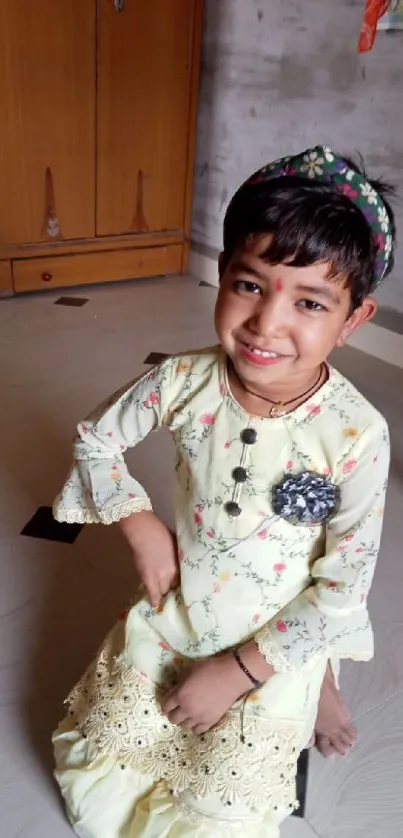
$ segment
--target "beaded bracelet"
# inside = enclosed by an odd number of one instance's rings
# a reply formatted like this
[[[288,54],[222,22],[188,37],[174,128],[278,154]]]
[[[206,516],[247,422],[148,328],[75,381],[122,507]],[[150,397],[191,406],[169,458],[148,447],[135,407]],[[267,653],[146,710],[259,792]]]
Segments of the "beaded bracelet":
[[[263,686],[263,682],[256,679],[243,662],[237,649],[233,649],[233,655],[237,663],[241,669],[251,682],[255,689],[259,689]]]

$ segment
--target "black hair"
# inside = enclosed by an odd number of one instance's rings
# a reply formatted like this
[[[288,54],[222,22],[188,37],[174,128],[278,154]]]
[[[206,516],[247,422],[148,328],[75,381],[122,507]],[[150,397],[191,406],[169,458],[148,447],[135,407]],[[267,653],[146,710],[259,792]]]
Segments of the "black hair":
[[[253,183],[247,182],[236,192],[229,205],[224,220],[224,247],[222,257],[222,265],[224,270],[234,252],[256,236],[269,233],[272,237],[270,244],[261,257],[270,264],[286,263],[293,266],[304,267],[318,263],[330,263],[329,278],[345,277],[345,285],[350,289],[352,310],[356,309],[373,289],[374,270],[378,247],[366,218],[359,208],[345,195],[341,193],[330,183],[312,182],[304,177],[284,176]],[[396,235],[394,215],[388,200],[395,188],[379,180],[368,180],[361,158],[356,162],[344,157],[348,166],[363,176],[382,198],[390,221],[393,244],[386,275],[393,269],[393,253]]]

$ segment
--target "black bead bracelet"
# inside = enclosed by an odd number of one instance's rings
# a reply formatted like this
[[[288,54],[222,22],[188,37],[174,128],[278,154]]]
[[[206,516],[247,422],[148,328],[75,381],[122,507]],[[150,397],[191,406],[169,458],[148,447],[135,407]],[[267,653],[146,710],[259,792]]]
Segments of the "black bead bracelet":
[[[260,681],[253,676],[253,675],[245,665],[242,660],[238,651],[239,650],[233,649],[233,655],[238,665],[251,682],[255,689],[259,689],[263,686],[263,682]]]

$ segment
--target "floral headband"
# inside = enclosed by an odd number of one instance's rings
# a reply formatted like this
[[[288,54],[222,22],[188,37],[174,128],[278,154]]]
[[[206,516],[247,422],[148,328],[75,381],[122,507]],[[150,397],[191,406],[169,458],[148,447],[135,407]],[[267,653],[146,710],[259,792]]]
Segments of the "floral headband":
[[[379,286],[384,277],[391,259],[393,242],[392,227],[385,205],[381,197],[365,178],[349,167],[343,159],[334,155],[328,147],[322,146],[318,146],[295,156],[282,158],[266,165],[252,176],[246,183],[256,183],[285,175],[303,177],[312,181],[333,184],[337,190],[348,197],[358,208],[363,214],[372,230],[377,249],[372,285],[374,289]]]

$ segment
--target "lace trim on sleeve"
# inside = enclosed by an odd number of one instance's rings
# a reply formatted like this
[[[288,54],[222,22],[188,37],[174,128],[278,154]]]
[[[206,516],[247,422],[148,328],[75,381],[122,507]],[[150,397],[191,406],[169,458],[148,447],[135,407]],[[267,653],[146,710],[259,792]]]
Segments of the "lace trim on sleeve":
[[[81,508],[69,509],[62,506],[55,506],[53,513],[56,520],[61,523],[76,524],[84,524],[101,523],[107,525],[113,524],[124,518],[128,517],[132,514],[142,511],[152,511],[152,506],[151,501],[146,497],[141,499],[130,499],[130,500],[99,512],[89,509]]]

